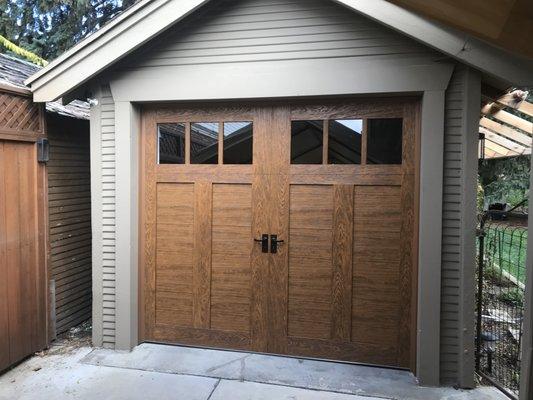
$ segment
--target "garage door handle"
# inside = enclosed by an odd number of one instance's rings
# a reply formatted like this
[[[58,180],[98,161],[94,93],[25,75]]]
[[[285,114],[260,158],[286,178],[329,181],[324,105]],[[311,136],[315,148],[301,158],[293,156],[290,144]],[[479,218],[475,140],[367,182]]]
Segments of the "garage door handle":
[[[261,243],[263,253],[268,253],[269,251],[269,235],[267,234],[263,234],[261,237],[261,239],[255,239],[254,237],[254,241],[258,243]]]
[[[277,254],[278,252],[278,245],[283,244],[284,244],[284,240],[278,240],[278,236],[276,235],[272,235],[270,236],[271,240],[271,253],[273,254]]]

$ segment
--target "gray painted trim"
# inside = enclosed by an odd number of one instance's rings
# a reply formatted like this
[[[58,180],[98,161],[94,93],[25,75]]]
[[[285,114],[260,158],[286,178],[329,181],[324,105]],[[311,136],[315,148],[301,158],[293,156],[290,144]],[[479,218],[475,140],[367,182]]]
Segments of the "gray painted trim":
[[[533,233],[533,218],[529,218],[528,223],[528,242],[526,266],[527,272],[525,296],[524,329],[522,344],[522,360],[521,371],[520,394],[520,400],[531,400],[533,397]],[[529,191],[529,202],[533,205],[533,190]],[[533,188],[533,174],[530,175],[530,187]],[[533,169],[533,155],[531,159],[532,171]]]
[[[115,21],[79,44],[35,75],[26,81],[34,94],[34,101],[41,102],[54,100],[75,89],[148,41],[202,6],[209,0],[143,0]],[[336,0],[337,2],[438,50],[492,75],[518,85],[533,85],[533,62],[510,54],[463,34],[434,23],[384,0]]]
[[[134,71],[115,75],[110,83],[114,98],[118,101],[130,101],[139,102],[240,99],[362,94],[403,93],[443,90],[447,87],[454,65],[447,63],[428,62],[427,56],[422,58],[411,57],[384,60],[334,59],[302,60],[232,64],[199,65],[176,68],[160,68],[147,71]],[[205,76],[210,76],[210,84],[205,84]],[[160,79],[163,73],[166,79]]]
[[[102,185],[102,171],[101,167],[102,163],[101,142],[101,105],[91,106],[90,115],[90,146],[91,178],[91,203],[92,247],[92,280],[93,284],[92,323],[92,338],[93,346],[100,347],[103,345],[103,290],[102,230],[102,224],[103,212],[101,203]],[[96,84],[93,92],[94,98],[101,99],[101,88]]]
[[[477,206],[477,179],[479,143],[478,139],[479,117],[481,97],[481,77],[479,72],[467,68],[465,75],[465,106],[463,112],[463,131],[464,143],[462,173],[462,217],[461,224],[462,246],[462,258],[461,263],[462,267],[460,288],[459,327],[459,357],[458,376],[459,386],[465,388],[475,388],[475,352],[474,348],[475,332],[475,286],[476,252]]]
[[[442,214],[444,130],[445,91],[426,91],[423,98],[422,109],[420,182],[419,239],[418,327],[417,346],[417,376],[421,385],[428,386],[440,386],[440,315],[441,293]]]
[[[116,294],[116,350],[129,350],[138,344],[138,233],[139,161],[140,110],[129,102],[115,102],[116,146]]]
[[[460,61],[494,77],[502,79],[511,84],[522,86],[529,86],[533,84],[533,60],[517,56],[488,44],[465,33],[446,27],[389,2],[381,0],[334,0],[349,7],[364,15],[444,53]]]

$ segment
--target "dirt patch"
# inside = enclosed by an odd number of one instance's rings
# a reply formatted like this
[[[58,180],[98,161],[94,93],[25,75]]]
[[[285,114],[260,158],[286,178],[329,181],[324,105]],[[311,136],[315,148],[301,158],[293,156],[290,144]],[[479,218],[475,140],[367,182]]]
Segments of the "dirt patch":
[[[36,356],[41,357],[57,355],[69,354],[83,347],[92,347],[92,322],[89,320],[71,329],[66,333],[61,335],[51,344],[50,348],[36,354]]]

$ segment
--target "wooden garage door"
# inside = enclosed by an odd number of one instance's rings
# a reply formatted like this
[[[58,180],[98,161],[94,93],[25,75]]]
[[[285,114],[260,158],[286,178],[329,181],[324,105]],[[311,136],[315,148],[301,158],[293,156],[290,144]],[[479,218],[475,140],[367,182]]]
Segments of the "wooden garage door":
[[[416,263],[415,160],[418,102],[410,98],[366,101],[341,100],[327,103],[256,104],[249,106],[148,107],[143,114],[142,240],[141,275],[141,340],[254,351],[360,362],[414,369]]]

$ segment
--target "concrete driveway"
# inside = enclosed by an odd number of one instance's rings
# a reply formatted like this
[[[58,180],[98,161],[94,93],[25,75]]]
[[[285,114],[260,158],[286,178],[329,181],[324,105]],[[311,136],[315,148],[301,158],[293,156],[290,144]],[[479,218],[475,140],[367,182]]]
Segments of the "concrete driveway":
[[[463,391],[450,388],[422,388],[417,386],[414,377],[407,372],[345,364],[225,351],[207,350],[181,347],[144,344],[129,352],[119,352],[108,350],[72,346],[60,342],[46,352],[30,359],[0,377],[0,400],[44,399],[93,399],[164,400],[168,399],[187,400],[367,400],[375,399],[418,400],[502,400],[507,398],[494,389],[485,387],[470,391]]]

